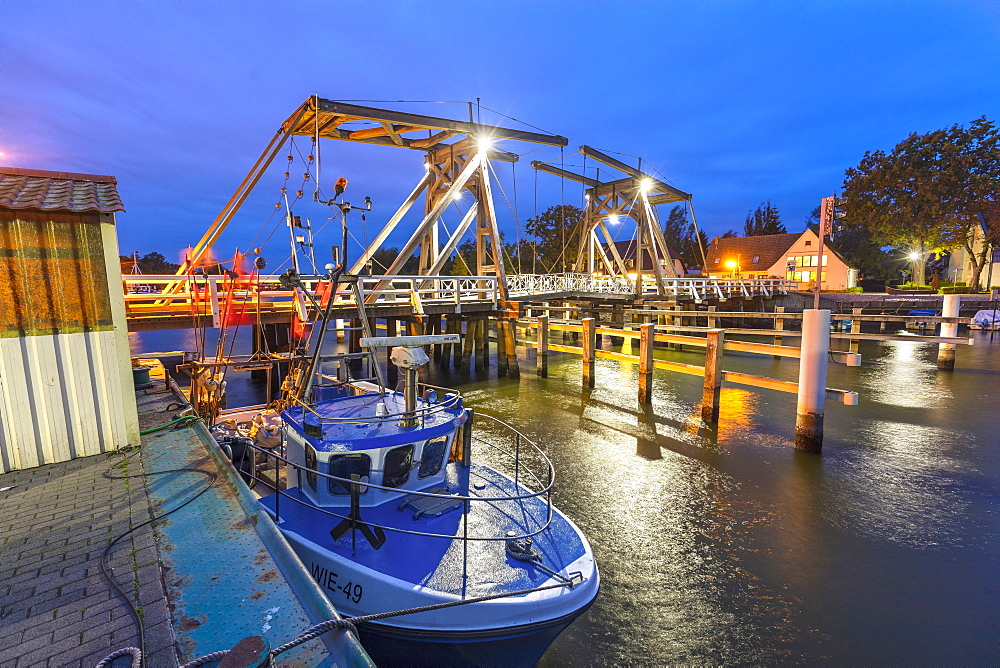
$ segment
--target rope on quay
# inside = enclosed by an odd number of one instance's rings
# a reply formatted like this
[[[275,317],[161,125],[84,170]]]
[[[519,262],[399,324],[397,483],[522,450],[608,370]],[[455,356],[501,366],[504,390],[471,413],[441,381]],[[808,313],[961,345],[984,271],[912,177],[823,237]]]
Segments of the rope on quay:
[[[321,622],[311,627],[289,642],[276,648],[271,651],[271,659],[303,643],[318,637],[328,631],[338,628],[345,628],[358,635],[355,625],[387,618],[453,607],[514,596],[518,596],[550,589],[571,586],[569,581],[517,591],[501,593],[474,598],[429,605],[400,610],[377,613],[345,619],[332,619]],[[196,668],[221,659],[228,654],[228,650],[222,650],[198,658],[181,666],[181,668]]]
[[[117,650],[109,655],[96,665],[96,668],[110,668],[114,660],[129,655],[133,657],[131,668],[141,668],[142,654],[140,649],[133,647],[127,647]]]

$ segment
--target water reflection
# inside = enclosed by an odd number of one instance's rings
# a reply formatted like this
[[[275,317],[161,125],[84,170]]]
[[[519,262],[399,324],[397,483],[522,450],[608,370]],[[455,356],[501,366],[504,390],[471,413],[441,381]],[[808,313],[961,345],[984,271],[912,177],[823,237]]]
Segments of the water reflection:
[[[634,364],[598,359],[595,389],[582,390],[579,356],[552,354],[546,379],[531,374],[533,359],[520,350],[521,381],[428,369],[430,383],[459,385],[471,406],[509,421],[542,446],[558,470],[553,501],[587,532],[599,561],[604,587],[594,607],[559,638],[542,660],[542,666],[813,663],[993,664],[1000,630],[997,512],[1000,501],[1000,456],[996,425],[1000,379],[1000,343],[976,334],[976,346],[959,348],[955,372],[938,373],[935,346],[915,342],[862,343],[863,367],[830,364],[828,386],[859,391],[858,407],[827,402],[823,455],[794,452],[795,395],[725,385],[718,428],[701,424],[701,377],[656,371],[651,407],[637,401],[638,370]],[[796,361],[734,354],[726,357],[726,369],[795,380]],[[657,356],[698,365],[700,352],[657,349]]]

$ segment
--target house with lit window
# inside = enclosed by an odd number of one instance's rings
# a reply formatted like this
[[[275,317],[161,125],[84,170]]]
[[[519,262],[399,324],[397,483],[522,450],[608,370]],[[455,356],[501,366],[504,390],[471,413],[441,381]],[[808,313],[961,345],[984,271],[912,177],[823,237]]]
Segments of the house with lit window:
[[[822,260],[818,255],[819,238],[815,231],[807,228],[804,232],[746,237],[714,238],[706,250],[706,266],[702,274],[712,278],[779,278],[796,281],[801,290],[812,288],[817,278],[818,268],[822,263],[822,290],[841,290],[856,286],[858,271],[854,269],[828,245],[824,246]]]

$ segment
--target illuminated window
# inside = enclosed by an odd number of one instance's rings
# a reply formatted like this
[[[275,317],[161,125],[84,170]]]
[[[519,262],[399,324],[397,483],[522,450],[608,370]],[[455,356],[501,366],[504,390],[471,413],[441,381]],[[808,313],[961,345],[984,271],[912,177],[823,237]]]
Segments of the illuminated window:
[[[760,256],[753,256],[752,259],[751,263],[754,264],[758,263],[760,260]]]

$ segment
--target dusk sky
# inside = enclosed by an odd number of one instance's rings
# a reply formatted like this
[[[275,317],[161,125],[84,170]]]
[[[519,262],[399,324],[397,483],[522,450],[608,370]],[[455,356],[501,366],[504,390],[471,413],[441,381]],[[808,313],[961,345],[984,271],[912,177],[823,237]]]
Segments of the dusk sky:
[[[984,116],[1000,121],[1000,3],[994,0],[918,2],[520,2],[145,2],[0,0],[0,166],[115,175],[127,212],[118,215],[121,252],[159,251],[175,260],[179,250],[198,241],[285,118],[310,95],[467,120],[465,104],[417,104],[373,101],[471,101],[570,140],[563,159],[569,170],[583,167],[577,147],[587,143],[635,165],[635,155],[679,189],[692,193],[699,224],[710,236],[741,227],[748,211],[770,199],[790,231],[798,231],[814,207],[842,183],[844,169],[856,165],[866,150],[889,149],[911,132],[925,132]],[[371,238],[416,184],[422,172],[421,152],[327,141],[322,146],[324,189],[340,175],[350,179],[349,201],[371,196],[376,204],[365,225],[352,217],[354,236]],[[556,203],[581,204],[581,187],[541,173],[536,179],[530,160],[560,161],[559,149],[549,148],[524,156],[516,167],[495,163],[502,184],[513,201],[515,177],[520,222]],[[282,185],[286,151],[219,242],[219,254],[246,247],[269,220]],[[498,214],[509,239],[519,232],[501,194],[496,192]],[[281,262],[288,236],[280,228],[266,254]],[[319,227],[330,213],[313,204],[300,212]],[[483,109],[482,121],[530,129]],[[502,148],[524,154],[537,145],[509,143]],[[290,185],[301,184],[301,162],[294,163]],[[396,234],[390,242],[400,246],[407,234]],[[308,138],[297,145],[307,154]]]

